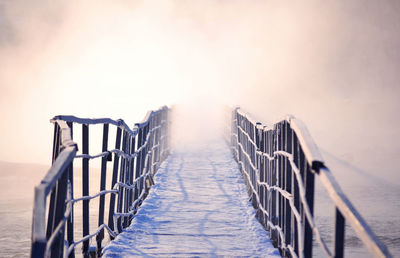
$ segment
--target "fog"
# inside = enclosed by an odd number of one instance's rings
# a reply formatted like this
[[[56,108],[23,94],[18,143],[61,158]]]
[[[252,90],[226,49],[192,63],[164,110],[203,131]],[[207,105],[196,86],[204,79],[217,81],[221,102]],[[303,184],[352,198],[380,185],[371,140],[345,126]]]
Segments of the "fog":
[[[220,117],[219,105],[239,105],[263,122],[270,123],[289,113],[303,120],[307,125],[316,142],[327,155],[332,155],[385,180],[399,183],[398,162],[400,143],[397,134],[399,125],[397,113],[400,109],[399,97],[400,34],[399,1],[343,1],[182,1],[44,1],[0,0],[0,159],[5,161],[50,164],[52,129],[49,119],[55,115],[70,114],[82,117],[101,117],[122,118],[130,125],[142,119],[146,111],[164,105],[180,104],[178,119],[181,144],[193,144],[193,140],[209,140]],[[193,137],[188,137],[188,131],[193,133]]]

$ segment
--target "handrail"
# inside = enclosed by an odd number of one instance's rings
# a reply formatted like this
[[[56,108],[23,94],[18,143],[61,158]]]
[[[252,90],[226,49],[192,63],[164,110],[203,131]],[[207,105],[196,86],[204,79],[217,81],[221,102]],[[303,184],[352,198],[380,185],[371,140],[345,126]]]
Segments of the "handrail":
[[[101,254],[105,228],[112,239],[128,226],[141,203],[146,197],[149,189],[153,183],[153,177],[160,165],[169,154],[169,110],[166,106],[154,111],[148,112],[144,120],[136,124],[131,130],[123,120],[114,120],[107,118],[93,119],[70,116],[57,116],[50,120],[54,125],[53,156],[53,165],[35,190],[33,214],[31,257],[74,257],[76,245],[83,244],[82,253],[86,258],[93,249],[89,247],[89,239],[96,237],[97,247],[93,247],[99,256]],[[101,158],[101,175],[99,192],[91,196],[89,194],[89,159]],[[103,124],[102,153],[94,155],[89,155],[89,125]],[[78,158],[82,159],[82,196],[74,198],[73,171],[74,161]],[[96,232],[89,233],[89,201],[96,199],[99,198],[98,227]],[[78,240],[74,240],[74,221],[77,216],[73,206],[78,202],[82,202],[83,212],[82,218],[83,238]],[[77,155],[78,145],[73,142],[73,124],[82,125],[82,155]],[[108,147],[109,125],[117,126],[115,148],[109,151]],[[106,189],[107,162],[114,160],[111,187]],[[111,194],[109,204],[106,210],[105,194]],[[105,214],[108,214],[108,223],[105,223]]]
[[[304,123],[293,116],[289,116],[270,127],[262,125],[238,107],[230,110],[231,116],[229,137],[233,154],[243,173],[252,203],[257,212],[257,217],[270,233],[271,240],[284,257],[312,257],[313,234],[328,257],[343,257],[344,253],[345,229],[345,221],[348,221],[371,254],[376,257],[392,257],[385,246],[381,243],[365,221],[347,198],[326,166],[318,149]],[[334,235],[333,251],[328,248],[314,221],[314,176],[319,178],[327,191],[335,207]]]
[[[137,128],[133,128],[133,130],[131,130],[127,124],[121,119],[115,120],[108,118],[100,118],[96,119],[86,118],[79,118],[75,116],[66,116],[60,115],[62,116],[56,116],[49,121],[53,123],[55,122],[62,121],[71,123],[84,124],[88,125],[103,124],[109,124],[114,125],[128,132],[133,136],[137,134]],[[151,110],[150,113],[152,112]]]

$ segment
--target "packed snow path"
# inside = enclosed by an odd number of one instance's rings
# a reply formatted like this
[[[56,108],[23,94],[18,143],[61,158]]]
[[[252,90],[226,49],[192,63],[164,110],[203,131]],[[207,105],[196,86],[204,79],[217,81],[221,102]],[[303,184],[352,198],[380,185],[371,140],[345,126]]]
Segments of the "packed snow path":
[[[248,200],[246,188],[237,164],[234,160],[226,144],[222,140],[196,148],[175,150],[162,165],[155,177],[155,184],[133,220],[131,225],[104,249],[104,257],[135,256],[214,256],[218,255],[237,256],[279,256],[278,250],[273,247],[266,232],[255,218],[255,212]]]

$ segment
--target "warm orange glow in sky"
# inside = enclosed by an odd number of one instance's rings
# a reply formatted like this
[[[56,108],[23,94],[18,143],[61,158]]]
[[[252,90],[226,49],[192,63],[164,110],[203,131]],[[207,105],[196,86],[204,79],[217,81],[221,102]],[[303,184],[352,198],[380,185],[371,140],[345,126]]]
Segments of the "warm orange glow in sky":
[[[371,0],[343,1],[293,1],[289,3],[280,1],[109,1],[37,1],[31,4],[21,0],[0,0],[0,159],[6,161],[43,163],[49,165],[53,130],[48,120],[55,115],[63,114],[84,117],[100,117],[123,118],[130,125],[142,119],[147,110],[176,103],[190,103],[189,111],[207,107],[207,112],[201,112],[203,120],[215,113],[209,108],[221,103],[241,105],[263,121],[271,121],[290,112],[305,121],[316,141],[321,147],[348,161],[387,178],[399,178],[397,160],[400,149],[398,133],[399,90],[400,38],[399,1],[376,2]],[[194,123],[201,127],[204,123]]]

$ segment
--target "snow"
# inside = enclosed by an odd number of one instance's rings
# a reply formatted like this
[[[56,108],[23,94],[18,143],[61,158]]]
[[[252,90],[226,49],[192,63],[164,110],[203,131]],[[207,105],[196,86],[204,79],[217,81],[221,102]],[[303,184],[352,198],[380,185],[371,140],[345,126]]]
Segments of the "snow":
[[[213,256],[220,255],[235,256],[280,257],[278,250],[273,247],[268,234],[262,227],[255,218],[255,212],[249,202],[245,186],[237,164],[233,159],[229,149],[223,141],[219,140],[196,148],[175,150],[161,166],[155,178],[156,183],[152,188],[149,195],[133,220],[131,225],[104,249],[104,257],[136,256],[143,256]]]

